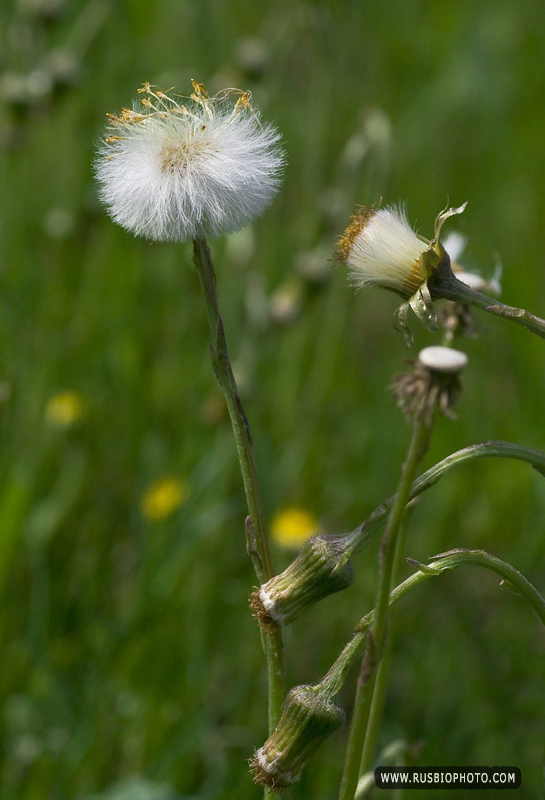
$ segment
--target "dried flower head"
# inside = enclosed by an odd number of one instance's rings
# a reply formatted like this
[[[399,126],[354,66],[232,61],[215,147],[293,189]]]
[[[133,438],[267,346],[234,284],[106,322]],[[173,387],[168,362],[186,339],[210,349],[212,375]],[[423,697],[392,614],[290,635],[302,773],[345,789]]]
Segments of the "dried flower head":
[[[452,342],[455,337],[459,337],[477,338],[478,334],[474,322],[473,315],[468,305],[464,303],[449,300],[444,302],[438,310],[437,318],[445,332],[444,337],[444,341],[448,343]]]
[[[296,619],[302,611],[310,607],[324,597],[347,588],[352,582],[354,573],[350,562],[351,552],[351,541],[349,536],[322,533],[311,537],[304,544],[297,558],[280,574],[275,576],[253,592],[250,599],[250,605],[263,630],[271,630],[278,626],[288,625]]]
[[[193,82],[194,93],[184,103],[147,83],[138,91],[144,95],[140,107],[124,108],[119,115],[109,115],[108,136],[100,147],[95,166],[101,197],[114,220],[136,234],[158,241],[183,241],[237,231],[263,212],[278,188],[284,155],[279,146],[279,135],[272,126],[261,122],[259,115],[251,106],[249,93],[230,89],[211,98],[202,83]]]
[[[394,377],[392,385],[393,393],[398,405],[409,419],[418,415],[430,424],[435,410],[437,406],[443,414],[454,419],[455,415],[452,409],[461,391],[460,374],[467,364],[468,360],[466,354],[460,351],[441,346],[431,346],[421,350],[412,372],[399,374]]]
[[[274,791],[282,791],[298,781],[309,758],[329,736],[333,734],[343,724],[345,717],[344,711],[332,701],[327,690],[319,686],[297,686],[289,692],[284,703],[281,717],[275,730],[265,743],[255,754],[251,762],[254,779],[257,783]]]

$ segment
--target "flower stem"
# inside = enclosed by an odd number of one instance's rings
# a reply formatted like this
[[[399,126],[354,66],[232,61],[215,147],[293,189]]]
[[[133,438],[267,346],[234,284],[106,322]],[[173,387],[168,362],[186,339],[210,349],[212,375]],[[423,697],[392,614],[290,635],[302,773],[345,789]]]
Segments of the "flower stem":
[[[224,394],[234,434],[249,514],[246,524],[247,549],[261,585],[273,577],[274,573],[249,424],[241,402],[228,354],[226,339],[218,304],[215,273],[206,239],[195,239],[193,243],[194,251],[194,261],[199,277],[205,301],[212,342],[211,351],[213,371]],[[280,716],[280,711],[284,697],[284,685],[282,640],[280,627],[267,632],[262,631],[262,641],[268,668],[269,710],[269,734],[273,731]]]
[[[541,622],[545,625],[545,599],[529,581],[517,570],[509,564],[481,550],[472,550],[460,548],[430,557],[427,566],[411,558],[405,559],[418,570],[407,578],[389,594],[389,606],[391,610],[396,608],[399,601],[414,588],[431,577],[437,577],[448,571],[464,566],[479,566],[495,573],[502,578],[501,586],[512,590],[526,600],[533,609]],[[327,696],[330,700],[339,692],[353,663],[363,652],[366,638],[375,618],[375,611],[371,610],[357,624],[351,640],[347,643],[334,663],[317,686],[327,690]]]
[[[408,499],[411,500],[430,488],[454,467],[460,466],[467,462],[485,457],[496,457],[517,460],[524,463],[529,463],[532,467],[545,476],[545,453],[524,446],[498,440],[481,443],[468,446],[450,455],[430,468],[416,479],[413,484]],[[371,543],[396,499],[395,494],[375,509],[370,516],[346,537],[350,539],[345,551],[353,555],[360,552]]]
[[[431,557],[429,566],[432,570],[437,568],[441,571],[467,565],[480,566],[496,573],[502,578],[500,585],[505,588],[510,589],[524,598],[532,607],[541,622],[545,625],[545,599],[529,581],[517,570],[509,564],[482,550],[473,550],[458,548]],[[414,560],[409,562],[415,564]]]
[[[400,599],[412,589],[430,577],[438,576],[445,572],[461,566],[479,566],[494,572],[502,578],[500,585],[523,597],[531,606],[540,620],[545,626],[545,599],[529,581],[517,570],[509,564],[481,550],[455,549],[432,557],[428,565],[421,564],[411,559],[406,559],[419,570],[390,592],[388,600],[390,610],[394,609]],[[371,761],[365,763],[363,757],[360,765],[359,754],[367,726],[360,720],[360,716],[367,720],[361,710],[363,703],[365,686],[375,685],[375,693],[385,688],[370,680],[364,683],[361,675],[357,686],[361,701],[355,707],[347,754],[347,759],[339,800],[354,800],[359,776],[370,769]],[[366,639],[376,619],[376,609],[364,616],[358,625],[352,638],[319,685],[328,687],[331,698],[340,691],[351,664],[361,654]],[[366,663],[365,657],[362,673],[365,679]],[[362,735],[361,742],[356,741],[358,732]],[[378,669],[383,668],[385,656]],[[369,718],[369,726],[373,726],[373,721]],[[355,730],[354,721],[359,728]],[[374,694],[373,703],[377,700]],[[363,726],[363,732],[358,730]]]
[[[429,281],[429,287],[433,298],[442,298],[468,304],[486,311],[490,313],[510,319],[514,322],[521,325],[542,338],[545,338],[545,321],[525,310],[507,305],[494,300],[471,288],[451,274],[447,276],[443,275],[436,283]]]
[[[388,622],[388,611],[398,536],[406,512],[406,508],[417,467],[427,448],[430,433],[429,424],[418,412],[414,417],[413,431],[406,460],[403,465],[401,475],[381,543],[379,583],[372,627],[369,633],[361,672],[359,677],[339,800],[353,800],[357,787],[366,733],[368,727],[372,702],[376,689],[377,671],[383,652]]]
[[[360,776],[368,771],[371,767],[374,752],[378,735],[380,722],[382,716],[393,651],[395,610],[390,604],[389,613],[389,632],[384,644],[382,656],[378,667],[373,694],[370,707],[360,766]],[[400,526],[395,549],[390,589],[393,590],[398,583],[404,561],[405,545],[408,522],[406,517]]]
[[[351,558],[370,545],[384,524],[395,500],[395,494],[377,507],[367,519],[351,532],[344,534],[330,534],[314,537],[306,543],[297,557],[281,574],[274,577],[263,587],[270,598],[274,596],[274,614],[270,607],[265,609],[259,604],[260,596],[259,590],[253,593],[254,607],[263,624],[271,616],[281,625],[291,624],[303,610],[332,593],[341,590],[350,584]],[[545,454],[527,447],[500,441],[491,441],[469,446],[450,455],[426,471],[413,482],[408,501],[415,498],[435,484],[452,469],[475,459],[486,457],[496,457],[515,460],[528,464],[545,477]]]

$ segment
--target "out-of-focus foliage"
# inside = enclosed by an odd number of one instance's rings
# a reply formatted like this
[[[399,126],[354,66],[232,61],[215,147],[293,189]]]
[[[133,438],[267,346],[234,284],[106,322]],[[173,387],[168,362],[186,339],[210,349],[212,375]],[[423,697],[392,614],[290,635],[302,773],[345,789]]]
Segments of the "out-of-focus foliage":
[[[0,586],[2,597],[0,690],[4,747],[0,768],[1,800],[189,797],[201,800],[259,797],[245,763],[266,736],[266,687],[260,639],[245,602],[255,579],[245,552],[243,495],[229,422],[209,365],[206,321],[188,246],[150,245],[118,229],[99,207],[90,164],[107,114],[129,104],[143,80],[188,94],[192,76],[214,91],[232,86],[250,89],[265,118],[280,127],[289,161],[283,188],[272,206],[252,228],[212,244],[226,331],[256,446],[268,517],[287,507],[306,509],[329,531],[351,530],[393,491],[409,433],[386,388],[411,353],[391,324],[397,298],[378,291],[356,297],[330,257],[356,203],[407,201],[409,216],[429,238],[436,214],[447,204],[470,203],[456,225],[468,238],[468,264],[490,276],[499,257],[504,264],[503,299],[545,317],[545,262],[542,233],[545,216],[545,36],[539,0],[411,0],[305,2],[89,0],[12,0],[0,6],[1,189],[0,268]],[[545,636],[519,599],[499,590],[494,579],[467,570],[433,581],[400,605],[396,652],[380,744],[400,738],[419,746],[419,764],[517,764],[523,771],[522,799],[538,796],[542,770]],[[426,494],[413,514],[407,549],[417,560],[454,546],[483,547],[515,566],[545,590],[544,478],[517,464],[481,461],[460,469]],[[477,315],[478,337],[460,345],[470,356],[456,422],[440,419],[425,466],[468,444],[498,437],[545,449],[543,342],[503,320]],[[358,556],[352,589],[319,604],[285,633],[289,684],[319,680],[374,599],[377,547]],[[340,777],[346,727],[311,762],[292,798],[334,798]],[[184,490],[167,514],[143,514],[145,491],[167,477]],[[51,403],[60,396],[78,398],[78,411],[55,421]],[[437,342],[414,321],[415,348]],[[275,547],[277,568],[285,567],[294,552]],[[355,675],[340,696],[349,710]]]

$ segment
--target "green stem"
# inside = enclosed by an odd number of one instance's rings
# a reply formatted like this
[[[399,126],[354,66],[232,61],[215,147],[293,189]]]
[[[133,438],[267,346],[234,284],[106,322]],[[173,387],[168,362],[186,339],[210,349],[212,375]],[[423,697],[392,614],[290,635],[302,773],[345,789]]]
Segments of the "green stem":
[[[274,575],[271,555],[249,425],[238,391],[228,354],[225,335],[217,298],[216,279],[209,248],[204,238],[193,241],[194,251],[194,261],[199,277],[205,301],[212,342],[211,349],[214,374],[224,393],[234,434],[249,514],[246,524],[246,534],[247,548],[259,581],[263,584]],[[279,718],[284,696],[284,676],[281,632],[278,628],[268,632],[262,631],[262,641],[268,668],[269,714],[269,734],[273,731]]]
[[[517,570],[509,564],[482,550],[473,550],[458,548],[432,557],[429,567],[441,570],[455,568],[459,566],[473,565],[482,567],[494,572],[502,578],[501,584],[506,588],[513,589],[531,605],[541,622],[545,625],[545,599],[529,581]],[[414,566],[416,562],[409,560]]]
[[[392,643],[391,618],[390,621],[390,628],[388,637],[384,645],[382,656],[375,675],[369,702],[369,709],[365,734],[358,774],[358,778],[369,771],[371,767],[383,711],[389,674],[391,665],[393,648]]]
[[[274,577],[267,585],[269,596],[275,596],[275,613],[283,625],[290,624],[302,610],[328,595],[349,585],[350,558],[371,544],[382,527],[395,500],[393,496],[374,510],[370,516],[354,530],[346,534],[315,537],[307,542],[296,559],[281,574]],[[545,475],[545,454],[532,449],[500,441],[492,441],[469,446],[452,454],[425,472],[412,484],[409,500],[413,499],[432,486],[451,469],[473,460],[485,457],[497,457],[515,460],[529,464],[540,473]]]
[[[456,549],[432,557],[429,565],[423,565],[411,559],[406,559],[419,570],[409,577],[389,594],[389,609],[393,610],[401,598],[419,584],[431,577],[436,577],[444,572],[462,566],[472,565],[482,567],[494,572],[502,578],[500,584],[520,595],[531,605],[541,622],[545,625],[545,600],[533,585],[517,570],[507,563],[481,550]],[[347,674],[353,662],[361,655],[376,617],[374,610],[362,617],[353,636],[318,686],[327,689],[329,698],[333,698],[341,689]],[[350,764],[356,783],[344,776],[340,798],[351,800],[355,797],[358,779],[360,772],[357,745],[351,729],[347,755],[352,756]],[[360,770],[362,775],[369,769],[370,765]]]
[[[371,702],[360,766],[360,776],[369,770],[371,765],[378,735],[380,723],[382,717],[390,668],[392,660],[394,636],[394,625],[395,619],[393,610],[390,606],[389,615],[389,632],[384,644],[383,653],[376,676],[374,689]],[[408,526],[408,521],[406,517],[400,527],[395,549],[390,590],[394,589],[398,582],[405,560],[404,556],[406,537]]]
[[[468,286],[459,280],[452,274],[447,276],[443,275],[435,282],[430,279],[429,286],[433,298],[442,298],[464,303],[477,307],[490,313],[510,319],[521,326],[545,339],[545,320],[538,317],[523,309],[512,307],[491,299]]]
[[[231,420],[242,474],[251,525],[246,526],[251,532],[249,549],[257,575],[262,583],[274,575],[253,450],[253,446],[248,421],[241,402],[228,354],[223,322],[219,309],[216,288],[216,279],[209,249],[205,240],[199,239],[194,241],[194,259],[203,292],[212,340],[211,351],[214,374],[223,391]]]
[[[453,453],[429,469],[414,481],[409,496],[409,501],[415,498],[434,485],[448,472],[453,468],[475,459],[486,457],[497,457],[517,460],[529,464],[540,473],[545,475],[545,454],[539,451],[519,445],[501,441],[490,441],[469,446]],[[394,495],[375,509],[369,517],[349,535],[350,542],[345,551],[355,555],[371,543],[396,499]]]
[[[482,550],[456,549],[431,557],[428,566],[411,559],[406,560],[418,570],[395,588],[389,595],[389,604],[391,611],[403,597],[414,588],[431,577],[437,577],[445,572],[463,566],[480,566],[499,575],[505,583],[506,587],[512,588],[529,603],[542,623],[545,625],[545,600],[533,585],[515,568]],[[330,700],[341,690],[349,670],[354,662],[363,652],[367,634],[373,623],[375,614],[374,610],[365,615],[356,626],[352,639],[347,643],[338,657],[322,680],[317,686],[327,688],[327,696]]]
[[[372,699],[375,692],[377,670],[382,654],[387,629],[389,604],[398,535],[405,513],[417,467],[427,447],[430,433],[429,424],[420,414],[416,414],[414,422],[412,436],[406,460],[403,466],[396,494],[393,501],[381,544],[379,582],[372,628],[368,639],[361,672],[359,677],[339,800],[353,800],[357,788],[365,736],[369,720]]]

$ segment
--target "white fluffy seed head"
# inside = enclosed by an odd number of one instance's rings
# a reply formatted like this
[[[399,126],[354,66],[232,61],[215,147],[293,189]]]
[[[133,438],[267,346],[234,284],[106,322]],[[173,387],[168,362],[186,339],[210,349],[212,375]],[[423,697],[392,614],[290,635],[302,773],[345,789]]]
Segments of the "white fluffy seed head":
[[[403,210],[394,205],[383,209],[361,209],[353,218],[351,223],[339,241],[339,257],[349,267],[351,281],[357,288],[365,288],[375,285],[386,287],[408,297],[415,293],[428,276],[423,272],[421,256],[429,247],[429,242],[418,236],[411,227]]]
[[[193,81],[194,92],[184,104],[145,83],[140,91],[145,94],[141,108],[123,109],[119,116],[109,115],[108,136],[101,145],[95,163],[95,173],[100,186],[100,196],[113,219],[126,229],[153,240],[174,241],[211,237],[239,230],[263,211],[277,191],[285,158],[279,146],[279,134],[272,126],[261,122],[259,115],[250,105],[249,94],[231,90],[210,98],[203,85]]]

